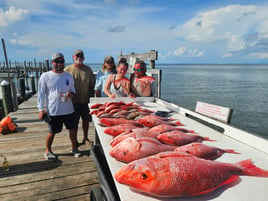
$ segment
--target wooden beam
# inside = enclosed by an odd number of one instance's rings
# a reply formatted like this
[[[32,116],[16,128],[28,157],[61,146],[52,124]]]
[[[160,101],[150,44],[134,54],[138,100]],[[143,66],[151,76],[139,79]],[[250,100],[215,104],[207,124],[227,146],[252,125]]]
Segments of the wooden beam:
[[[145,60],[143,61],[147,60],[152,61],[157,60],[158,54],[158,52],[154,50],[151,50],[151,51],[143,53],[139,53],[137,54],[133,53],[126,55],[124,55],[120,54],[117,58],[117,59],[119,62],[121,58],[126,58],[129,62],[130,58],[131,57],[136,58],[140,60]]]

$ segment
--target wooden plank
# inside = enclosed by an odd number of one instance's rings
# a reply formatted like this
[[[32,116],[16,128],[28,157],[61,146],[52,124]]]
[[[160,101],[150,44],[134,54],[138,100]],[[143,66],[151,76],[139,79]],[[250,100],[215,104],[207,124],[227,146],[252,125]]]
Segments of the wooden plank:
[[[25,200],[29,201],[34,200],[90,200],[89,195],[90,187],[99,184],[96,168],[93,160],[90,156],[89,150],[91,146],[83,145],[79,147],[82,153],[82,157],[76,158],[70,153],[71,145],[68,131],[65,129],[60,133],[56,135],[53,144],[53,150],[58,156],[58,161],[46,161],[43,155],[45,151],[45,142],[48,130],[46,123],[38,119],[38,112],[36,106],[36,95],[19,105],[19,109],[15,112],[10,113],[11,117],[17,125],[17,132],[5,135],[0,135],[0,153],[6,156],[10,166],[10,172],[4,172],[2,168],[0,170],[0,201],[11,200]],[[90,122],[89,138],[94,141],[94,133],[95,129],[94,125]],[[83,136],[80,122],[78,140],[81,141]]]

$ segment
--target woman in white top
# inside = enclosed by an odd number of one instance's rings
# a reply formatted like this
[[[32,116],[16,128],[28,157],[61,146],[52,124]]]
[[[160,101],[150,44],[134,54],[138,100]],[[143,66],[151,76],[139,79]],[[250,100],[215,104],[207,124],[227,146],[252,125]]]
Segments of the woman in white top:
[[[128,62],[127,64],[126,60],[120,60],[117,66],[117,74],[111,74],[107,79],[104,89],[105,94],[109,97],[111,98],[120,97],[126,97],[129,95],[130,87],[130,82],[125,76],[127,72],[128,68]],[[123,78],[125,79],[122,79]],[[122,81],[119,81],[120,80]],[[119,82],[116,82],[117,81]]]

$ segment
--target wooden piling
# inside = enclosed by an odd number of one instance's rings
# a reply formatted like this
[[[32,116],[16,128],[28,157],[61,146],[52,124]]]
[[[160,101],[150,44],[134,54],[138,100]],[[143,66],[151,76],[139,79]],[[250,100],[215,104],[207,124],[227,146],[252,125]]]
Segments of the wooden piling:
[[[11,90],[9,82],[8,82],[5,80],[4,79],[1,83],[1,87],[2,97],[4,112],[4,116],[8,115],[12,110],[12,101]]]

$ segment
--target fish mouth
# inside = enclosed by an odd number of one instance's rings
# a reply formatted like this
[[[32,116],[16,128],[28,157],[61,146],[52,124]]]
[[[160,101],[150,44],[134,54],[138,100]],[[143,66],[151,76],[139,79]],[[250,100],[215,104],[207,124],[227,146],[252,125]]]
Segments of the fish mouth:
[[[115,178],[119,183],[124,184],[128,184],[129,178],[131,178],[131,173],[135,166],[136,165],[129,163],[131,164],[128,164],[119,169],[114,175]]]

